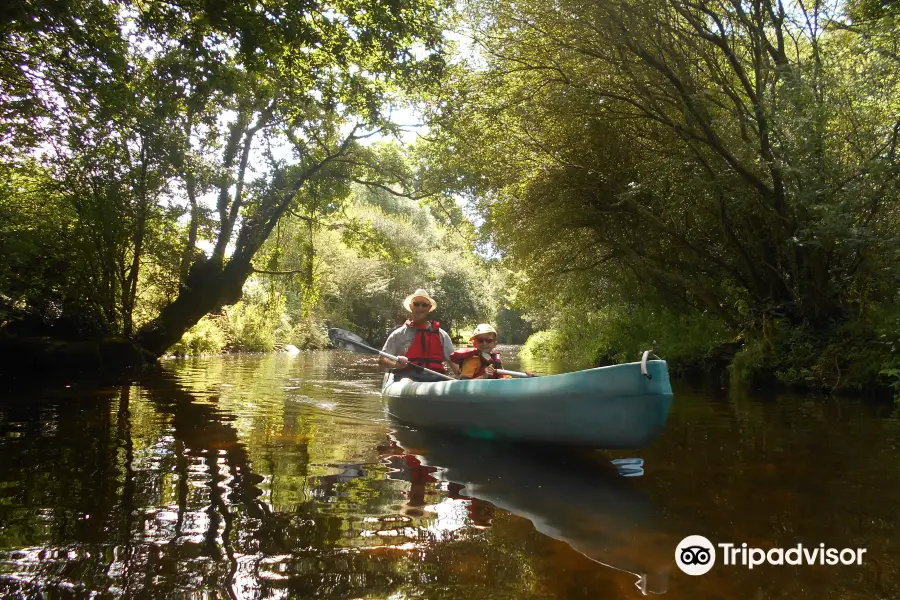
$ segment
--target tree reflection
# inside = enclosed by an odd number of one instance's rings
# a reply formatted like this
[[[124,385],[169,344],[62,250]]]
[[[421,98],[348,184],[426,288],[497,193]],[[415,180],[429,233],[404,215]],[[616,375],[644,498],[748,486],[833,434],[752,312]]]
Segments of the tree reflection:
[[[420,597],[590,597],[615,583],[609,572],[542,534],[529,522],[473,495],[466,482],[448,480],[438,467],[389,441],[382,424],[343,420],[316,405],[336,401],[326,387],[284,391],[284,381],[295,374],[278,372],[268,378],[242,380],[255,394],[247,397],[238,370],[227,370],[205,385],[178,373],[150,373],[137,384],[79,398],[50,399],[43,403],[0,404],[0,451],[0,595],[145,597],[326,598],[407,596]],[[350,391],[347,402],[379,401],[370,395]],[[297,402],[290,393],[302,392],[311,402]]]

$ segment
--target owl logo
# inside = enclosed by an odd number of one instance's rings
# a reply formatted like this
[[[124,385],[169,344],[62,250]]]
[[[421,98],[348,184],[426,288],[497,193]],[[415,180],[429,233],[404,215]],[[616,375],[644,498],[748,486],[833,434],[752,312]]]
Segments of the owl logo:
[[[678,545],[675,552],[676,563],[681,570],[687,574],[694,576],[705,574],[714,566],[716,556],[714,544],[704,536],[692,535],[683,539]]]

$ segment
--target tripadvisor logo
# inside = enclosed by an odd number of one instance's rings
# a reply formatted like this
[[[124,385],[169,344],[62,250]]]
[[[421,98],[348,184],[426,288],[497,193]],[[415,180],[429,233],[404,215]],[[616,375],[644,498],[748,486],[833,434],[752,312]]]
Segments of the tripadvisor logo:
[[[684,572],[690,575],[702,575],[708,572],[712,568],[715,563],[716,555],[715,547],[708,539],[703,536],[697,535],[690,535],[682,540],[678,545],[675,552],[676,562],[679,568]]]
[[[788,548],[772,548],[767,550],[751,547],[746,544],[720,543],[715,545],[706,537],[698,535],[690,535],[682,540],[676,548],[675,555],[677,566],[687,574],[696,576],[705,574],[715,565],[717,557],[717,547],[721,558],[721,564],[725,566],[753,568],[764,564],[775,565],[861,565],[863,555],[868,550],[863,548],[845,548],[841,549],[826,547],[824,543],[813,547],[806,547],[801,544]]]

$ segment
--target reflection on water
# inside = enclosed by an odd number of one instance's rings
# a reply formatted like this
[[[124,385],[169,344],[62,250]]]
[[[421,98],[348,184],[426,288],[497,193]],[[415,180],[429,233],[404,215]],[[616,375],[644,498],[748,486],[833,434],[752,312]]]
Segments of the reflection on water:
[[[657,510],[643,492],[619,475],[620,471],[601,454],[567,449],[536,447],[469,439],[443,433],[410,429],[398,423],[391,435],[406,452],[401,463],[411,467],[399,472],[422,473],[432,481],[437,477],[448,482],[448,491],[461,489],[476,507],[486,501],[493,506],[527,518],[541,533],[565,542],[593,561],[637,575],[637,587],[644,592],[661,594],[666,591],[673,544],[661,534]],[[626,464],[633,465],[640,459],[622,459]],[[424,476],[410,477],[413,483]]]
[[[635,598],[654,591],[670,598],[900,598],[900,549],[895,535],[900,504],[898,426],[887,409],[852,400],[799,398],[761,399],[716,397],[678,389],[666,433],[649,449],[624,453],[571,453],[510,447],[398,428],[384,417],[378,392],[381,376],[370,357],[327,351],[294,356],[236,357],[174,361],[130,386],[81,392],[76,388],[38,391],[0,399],[0,596],[72,598],[102,597],[245,598]],[[868,547],[863,567],[762,567],[750,572],[716,568],[703,577],[686,577],[673,564],[674,545],[687,534],[766,547],[803,544]],[[643,459],[642,476],[621,478],[609,459]],[[512,357],[508,366],[550,373],[560,368],[548,363],[520,364]],[[638,468],[633,460],[618,465],[618,471]]]

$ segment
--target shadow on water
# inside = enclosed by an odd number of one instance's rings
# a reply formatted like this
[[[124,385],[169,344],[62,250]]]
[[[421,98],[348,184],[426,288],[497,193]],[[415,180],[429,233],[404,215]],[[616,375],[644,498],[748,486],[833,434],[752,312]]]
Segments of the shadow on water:
[[[603,455],[572,450],[499,443],[397,426],[390,435],[406,453],[391,462],[398,469],[393,475],[420,481],[427,478],[449,482],[456,497],[477,499],[529,520],[539,532],[566,543],[585,556],[599,563],[637,576],[637,587],[644,593],[666,593],[673,543],[659,532],[659,513],[649,497],[618,473]]]

